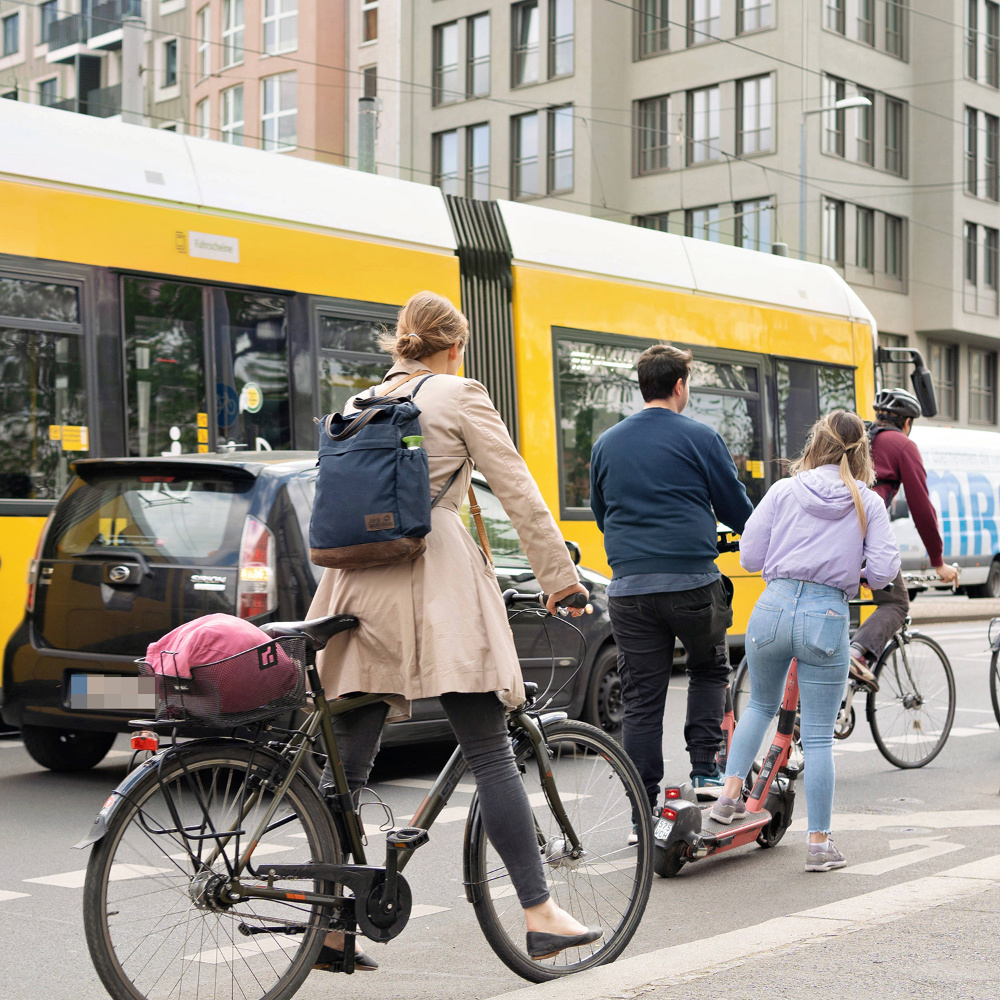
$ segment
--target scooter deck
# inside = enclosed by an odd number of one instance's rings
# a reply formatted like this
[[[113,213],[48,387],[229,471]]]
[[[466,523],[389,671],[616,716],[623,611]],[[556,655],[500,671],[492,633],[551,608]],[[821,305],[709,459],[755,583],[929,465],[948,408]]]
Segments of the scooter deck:
[[[765,828],[772,818],[770,812],[764,810],[755,813],[747,812],[745,816],[728,824],[721,823],[710,818],[710,810],[706,809],[702,811],[702,828],[700,834],[701,841],[706,846],[715,848],[737,846],[752,842],[761,830]]]

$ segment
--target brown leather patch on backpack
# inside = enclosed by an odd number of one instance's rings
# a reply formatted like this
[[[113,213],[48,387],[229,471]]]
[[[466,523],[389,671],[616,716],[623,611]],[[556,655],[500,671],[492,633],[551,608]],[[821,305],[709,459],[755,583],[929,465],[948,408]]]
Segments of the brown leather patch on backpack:
[[[365,516],[366,531],[372,531],[391,530],[395,527],[394,516],[390,511],[390,513],[370,514]]]

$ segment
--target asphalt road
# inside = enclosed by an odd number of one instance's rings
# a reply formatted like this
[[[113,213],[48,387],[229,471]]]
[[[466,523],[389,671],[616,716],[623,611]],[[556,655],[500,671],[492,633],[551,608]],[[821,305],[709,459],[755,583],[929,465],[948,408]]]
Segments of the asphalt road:
[[[380,972],[346,977],[314,972],[297,995],[305,1000],[327,998],[468,1000],[516,993],[520,998],[713,997],[801,996],[816,988],[825,996],[995,997],[996,919],[1000,904],[1000,732],[989,704],[986,621],[923,626],[944,644],[957,675],[958,710],[951,739],[939,757],[923,770],[898,771],[878,754],[862,715],[854,735],[837,747],[838,779],[834,818],[838,844],[852,863],[841,872],[809,876],[803,871],[805,802],[800,788],[794,828],[773,851],[750,847],[685,868],[677,878],[655,881],[644,920],[626,955],[614,965],[563,983],[529,987],[497,961],[483,939],[461,888],[462,816],[434,826],[430,841],[406,871],[421,910],[398,940],[369,948],[382,964]],[[100,767],[81,775],[55,775],[36,766],[15,739],[1,739],[0,755],[0,1000],[90,1000],[107,996],[92,968],[83,938],[80,878],[87,854],[72,850],[110,790],[124,775],[130,751],[118,748]],[[374,788],[403,822],[411,815],[445,755],[411,750],[382,755]],[[683,747],[684,677],[675,674],[667,707],[665,747],[668,777],[684,780],[687,770]],[[460,786],[451,805],[469,801],[469,791]]]

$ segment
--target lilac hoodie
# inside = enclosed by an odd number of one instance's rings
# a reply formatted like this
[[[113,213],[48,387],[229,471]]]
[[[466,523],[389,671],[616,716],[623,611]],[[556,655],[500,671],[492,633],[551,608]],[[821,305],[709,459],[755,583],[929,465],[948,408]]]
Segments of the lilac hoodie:
[[[740,541],[740,560],[742,567],[750,571],[761,570],[765,582],[784,578],[817,583],[842,589],[849,599],[858,593],[863,559],[867,560],[865,575],[870,585],[879,589],[894,580],[900,569],[900,556],[884,502],[876,493],[858,482],[867,518],[867,532],[863,539],[851,494],[836,465],[824,465],[777,482],[770,488],[747,522]]]

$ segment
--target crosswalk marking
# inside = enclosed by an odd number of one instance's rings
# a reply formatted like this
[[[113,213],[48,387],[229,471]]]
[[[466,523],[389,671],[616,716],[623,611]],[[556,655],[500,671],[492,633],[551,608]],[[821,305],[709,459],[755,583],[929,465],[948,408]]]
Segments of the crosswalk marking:
[[[14,899],[28,897],[30,894],[19,892],[0,890],[0,902],[8,901]]]
[[[423,917],[443,912],[449,911],[453,908],[426,904],[416,904],[411,907],[410,918],[416,918]]]
[[[426,790],[430,790],[436,782],[427,779],[407,778],[402,779],[392,779],[379,782],[379,784]],[[461,782],[455,786],[455,791],[471,794],[476,791],[476,785],[473,783]]]
[[[166,873],[175,869],[161,868],[123,863],[112,865],[108,877],[109,881],[118,881]],[[22,880],[26,882],[68,888],[82,888],[85,882],[86,869],[53,875],[27,879]]]

